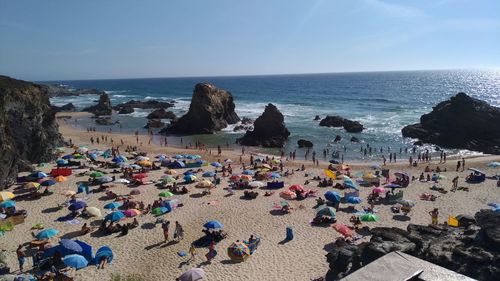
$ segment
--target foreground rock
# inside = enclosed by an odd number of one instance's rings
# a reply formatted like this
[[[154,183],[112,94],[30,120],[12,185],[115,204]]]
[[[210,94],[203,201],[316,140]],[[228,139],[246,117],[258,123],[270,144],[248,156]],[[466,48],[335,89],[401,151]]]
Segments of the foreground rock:
[[[330,127],[342,127],[348,132],[355,133],[362,132],[364,128],[362,124],[360,122],[356,121],[349,120],[339,116],[326,116],[325,118],[320,121],[319,126]]]
[[[467,149],[493,154],[500,154],[500,108],[494,107],[483,101],[470,97],[464,93],[459,93],[447,101],[443,101],[433,108],[432,112],[422,115],[419,124],[410,125],[403,128],[402,133],[404,137],[417,138],[424,142],[440,145],[445,147]]]
[[[313,143],[310,141],[302,139],[301,139],[297,141],[297,144],[299,148],[311,148],[313,147]]]
[[[468,227],[451,228],[446,226],[434,227],[409,224],[407,231],[397,228],[378,227],[371,230],[372,237],[370,241],[356,245],[351,245],[339,240],[335,242],[333,251],[327,254],[327,260],[331,266],[327,276],[332,280],[343,276],[359,268],[392,251],[400,251],[479,280],[498,280],[500,269],[498,265],[500,261],[500,212],[494,212],[490,210],[482,210],[475,215],[476,224],[470,224],[475,221],[468,219]]]
[[[152,120],[148,120],[148,123],[143,127],[147,129],[154,128],[163,128],[165,125],[165,123],[158,119],[150,119]]]
[[[48,84],[46,85],[41,85],[46,93],[50,97],[62,97],[69,96],[90,95],[100,95],[106,92],[94,89],[71,89],[64,86]]]
[[[111,115],[112,113],[112,109],[111,102],[107,94],[103,93],[104,94],[101,94],[97,105],[87,107],[81,110],[83,111],[92,113],[96,116],[102,116]]]
[[[150,113],[146,118],[149,119],[175,119],[177,118],[175,114],[171,111],[165,111],[165,109],[161,108],[162,109],[158,109]]]
[[[277,108],[276,106],[270,103],[266,107],[262,115],[257,118],[254,123],[254,129],[251,131],[247,131],[243,137],[237,140],[241,145],[252,146],[258,146],[279,148],[283,148],[290,133],[284,123],[284,118],[281,112]]]
[[[15,181],[18,172],[30,169],[30,163],[50,162],[54,157],[55,148],[63,144],[62,138],[58,131],[58,126],[55,120],[55,113],[51,108],[49,101],[48,95],[44,86],[24,81],[14,79],[4,76],[0,76],[0,189]]]
[[[176,121],[161,131],[161,133],[188,134],[210,134],[225,128],[229,124],[235,124],[241,120],[234,111],[235,105],[233,101],[233,97],[230,92],[220,89],[211,84],[204,83],[200,83],[195,86],[190,106],[188,113],[181,117]]]
[[[97,125],[106,126],[113,125],[119,123],[118,121],[114,121],[109,117],[99,117],[94,120],[94,121]]]
[[[56,112],[72,112],[76,111],[76,109],[72,102],[59,107],[57,106],[52,105],[52,109]]]
[[[118,114],[129,114],[134,112],[134,108],[131,106],[124,106],[119,108],[118,109]]]
[[[174,102],[164,102],[153,100],[142,101],[130,100],[130,101],[123,103],[117,105],[113,107],[113,109],[119,112],[125,112],[132,113],[134,108],[145,109],[165,109],[170,108],[175,106]],[[130,108],[132,108],[132,111],[130,111]],[[123,114],[128,114],[126,113],[120,113]]]

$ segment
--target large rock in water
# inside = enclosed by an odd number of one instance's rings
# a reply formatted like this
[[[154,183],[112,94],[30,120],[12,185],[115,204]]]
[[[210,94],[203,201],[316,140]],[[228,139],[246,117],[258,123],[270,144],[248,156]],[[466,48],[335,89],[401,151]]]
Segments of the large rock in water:
[[[270,147],[279,148],[284,147],[287,139],[290,134],[284,123],[284,117],[274,104],[269,103],[266,107],[262,115],[257,118],[254,123],[254,129],[251,131],[247,131],[245,135],[237,141],[242,145]]]
[[[83,109],[82,111],[84,111],[92,113],[96,116],[102,116],[111,115],[112,113],[112,109],[111,102],[107,94],[103,93],[104,94],[101,94],[97,105],[91,106],[88,107]]]
[[[190,106],[188,113],[181,117],[176,121],[161,131],[160,133],[189,134],[210,134],[225,128],[229,124],[234,124],[241,120],[234,111],[235,105],[233,101],[233,97],[230,92],[220,89],[211,84],[205,83],[200,83],[195,85]]]
[[[134,112],[133,108],[148,109],[159,109],[163,108],[164,109],[172,107],[174,107],[174,103],[173,101],[169,102],[166,102],[154,100],[140,101],[134,100],[130,100],[130,101],[116,105],[112,108],[120,112],[126,112],[130,113]],[[128,114],[126,113],[119,113],[122,114]],[[130,108],[132,108],[131,112]]]
[[[165,111],[165,109],[161,108],[162,109],[158,109],[150,113],[146,118],[149,119],[176,119],[176,115],[171,111]]]
[[[432,112],[422,115],[419,124],[410,125],[403,128],[402,133],[404,137],[417,138],[424,142],[435,144],[445,147],[466,149],[484,152],[485,153],[500,154],[500,108],[494,107],[483,101],[470,97],[464,93],[459,93],[448,101],[443,101],[433,108]]]
[[[45,86],[14,79],[4,76],[0,76],[0,190],[15,180],[18,172],[24,170],[29,170],[31,163],[49,162],[54,156],[55,148],[63,143],[62,138],[58,131],[58,126],[55,120],[55,112],[51,108]]]
[[[364,128],[362,124],[361,123],[357,121],[353,121],[339,116],[326,116],[325,118],[320,121],[319,126],[330,127],[342,127],[348,132],[354,133],[361,132],[362,132]]]
[[[52,105],[52,109],[56,112],[73,112],[77,110],[73,104],[74,103],[68,103],[64,105],[59,107],[57,106]]]
[[[347,274],[367,264],[392,251],[401,251],[446,268],[479,280],[497,280],[500,273],[500,218],[500,212],[494,212],[490,210],[482,210],[475,215],[476,224],[465,227],[456,228],[444,226],[434,227],[409,224],[406,231],[398,228],[380,227],[371,229],[371,241],[355,245],[351,245],[339,240],[335,244],[332,251],[326,255],[330,266],[327,280],[334,280]]]

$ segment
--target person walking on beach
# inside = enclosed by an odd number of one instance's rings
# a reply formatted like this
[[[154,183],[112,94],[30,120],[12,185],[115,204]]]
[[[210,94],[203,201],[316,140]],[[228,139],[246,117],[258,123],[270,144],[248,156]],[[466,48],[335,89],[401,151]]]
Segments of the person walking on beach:
[[[26,255],[23,249],[23,246],[21,245],[19,245],[16,251],[16,254],[18,259],[19,267],[19,271],[22,272],[23,272],[23,267],[26,260]]]
[[[459,176],[455,176],[457,177],[453,178],[452,183],[452,187],[451,191],[455,191],[458,187],[458,182]]]
[[[459,159],[457,162],[456,168],[456,172],[458,172],[461,166],[461,162]]]
[[[183,228],[178,221],[175,222],[174,239],[177,239],[175,240],[179,241],[183,239],[184,232]]]
[[[386,166],[386,159],[385,155],[382,155],[383,165],[384,166]]]
[[[162,227],[164,239],[165,244],[169,239],[169,227],[170,221],[165,221],[167,222],[162,223]]]
[[[465,169],[465,158],[462,158],[462,173]]]
[[[221,150],[221,146],[219,145],[217,146],[218,152],[218,156],[220,156],[222,151]]]
[[[443,163],[447,163],[446,162],[447,153],[445,151],[443,154]]]
[[[195,261],[196,257],[196,249],[193,244],[192,246],[191,244],[189,251],[190,257],[189,262],[194,261]]]
[[[211,260],[217,255],[217,251],[215,249],[215,243],[216,242],[212,241],[211,242],[208,249],[209,249],[208,253],[205,256],[207,260],[208,263],[211,263]]]
[[[409,166],[411,167],[413,163],[413,158],[411,155],[409,158]]]
[[[393,154],[391,152],[389,155],[389,160],[391,164],[393,158]]]
[[[438,208],[434,208],[434,210],[430,211],[429,214],[431,217],[431,224],[433,225],[437,225],[438,223],[438,217],[439,213]]]

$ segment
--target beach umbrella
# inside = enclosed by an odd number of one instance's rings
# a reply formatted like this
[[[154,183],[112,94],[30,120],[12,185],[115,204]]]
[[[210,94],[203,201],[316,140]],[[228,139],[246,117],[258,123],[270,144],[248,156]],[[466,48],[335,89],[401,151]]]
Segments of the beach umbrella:
[[[196,185],[196,187],[201,188],[208,188],[212,187],[212,182],[208,180],[204,180],[200,182]]]
[[[56,184],[56,181],[52,179],[49,179],[44,181],[40,184],[43,186],[51,186]]]
[[[174,177],[170,176],[163,176],[161,179],[162,182],[165,183],[171,183],[176,181]]]
[[[164,191],[158,194],[160,195],[158,196],[163,197],[170,197],[174,195],[172,192],[168,191]]]
[[[33,173],[29,175],[29,177],[34,178],[40,179],[43,178],[48,177],[48,175],[46,173],[38,171],[37,171],[33,172]]]
[[[403,186],[394,183],[390,183],[390,184],[385,185],[385,188],[400,188]]]
[[[158,208],[154,208],[151,213],[158,216],[159,215],[161,215],[168,212],[169,211],[168,208],[164,207],[156,207]]]
[[[343,184],[345,188],[349,188],[357,190],[359,190],[359,189],[354,183],[350,182],[344,182],[344,184]]]
[[[328,161],[332,164],[340,164],[341,162],[340,161],[335,159],[332,159]]]
[[[141,174],[137,174],[133,176],[135,180],[136,179],[142,179],[147,177],[149,176],[145,173],[139,173]]]
[[[78,270],[79,269],[84,268],[88,265],[88,261],[82,256],[77,254],[71,254],[73,255],[68,255],[66,256],[62,259],[65,265],[76,269]]]
[[[244,175],[253,175],[256,173],[252,170],[247,170],[249,169],[245,170],[242,172]]]
[[[2,191],[4,192],[0,192],[0,202],[10,200],[8,199],[13,199],[15,196],[12,192]]]
[[[59,176],[58,176],[54,178],[56,182],[62,182],[67,181],[67,178],[61,175]]]
[[[190,170],[185,171],[183,174],[184,175],[193,175],[196,173],[194,171],[190,169]]]
[[[126,217],[133,217],[141,214],[141,212],[139,210],[135,209],[129,209],[123,212]]]
[[[196,180],[196,176],[192,175],[185,175],[187,176],[183,176],[185,177],[183,178],[186,183],[190,183]]]
[[[325,196],[326,199],[331,202],[336,203],[340,202],[341,198],[340,194],[335,191],[327,191],[324,196]]]
[[[336,179],[336,174],[332,171],[328,169],[324,169],[324,174],[328,177],[334,180]]]
[[[101,183],[108,183],[113,181],[113,178],[109,176],[104,176],[96,178],[97,181]]]
[[[437,175],[437,179],[444,180],[442,179],[447,179],[447,177],[445,175],[439,174]]]
[[[102,216],[101,212],[98,208],[94,207],[87,207],[86,210],[87,213],[92,216],[96,217],[100,217]]]
[[[345,198],[346,203],[354,204],[358,204],[362,202],[362,199],[359,197],[354,196],[350,196]]]
[[[137,161],[149,161],[150,159],[149,157],[143,156],[138,156],[134,159]]]
[[[223,224],[216,220],[213,220],[209,221],[202,226],[206,228],[209,229],[214,229],[223,228]]]
[[[56,236],[59,232],[58,230],[50,228],[50,229],[43,230],[38,233],[35,237],[39,240],[46,239]]]
[[[185,156],[180,154],[176,155],[172,158],[178,159],[182,159],[186,157]]]
[[[182,274],[178,279],[180,281],[194,281],[202,279],[205,275],[205,271],[201,268],[191,268]]]
[[[349,184],[354,184],[353,180],[348,176],[346,175],[342,175],[343,183],[346,184],[346,183]]]
[[[73,253],[81,253],[83,250],[81,246],[76,242],[72,240],[68,239],[61,239],[59,243],[65,249]]]
[[[129,167],[136,170],[143,168],[142,167],[136,164],[131,164]]]
[[[271,169],[271,166],[268,164],[262,164],[262,167],[267,169]]]
[[[105,216],[105,220],[108,220],[113,222],[118,221],[126,217],[125,216],[121,211],[115,211]]]
[[[121,155],[119,155],[115,156],[112,160],[112,162],[118,163],[122,163],[127,162],[127,158]]]
[[[296,184],[289,187],[290,192],[291,191],[297,191],[302,192],[304,191],[304,187],[300,185]]]
[[[71,211],[74,211],[85,208],[88,205],[83,201],[77,201],[73,203],[67,208]]]
[[[136,189],[133,190],[128,194],[133,195],[139,195],[140,194],[140,190]]]
[[[222,167],[222,164],[218,162],[212,162],[211,164],[212,166],[217,168]]]
[[[118,179],[114,182],[118,183],[122,183],[126,184],[130,183],[130,181],[126,179],[122,178]]]
[[[123,203],[118,202],[114,201],[116,202],[111,202],[105,205],[104,206],[105,209],[115,209],[123,205],[121,204]]]
[[[80,154],[86,154],[84,153],[88,152],[88,148],[83,146],[81,147],[80,147],[75,151]]]
[[[205,172],[201,175],[204,177],[211,177],[215,176],[215,172],[211,171],[206,171],[208,172]]]
[[[273,173],[268,174],[268,177],[272,179],[276,179],[281,178],[281,175],[278,173],[273,172]]]
[[[353,232],[348,226],[344,224],[336,223],[337,224],[333,224],[333,226],[332,226],[335,230],[341,234],[346,237],[351,237],[353,236]]]
[[[381,194],[379,193],[384,193],[386,192],[385,188],[381,187],[377,187],[373,189],[372,191],[373,193],[377,193]]]
[[[250,251],[248,247],[245,243],[239,242],[235,242],[228,247],[227,251],[228,255],[231,259],[232,260],[241,261],[245,261],[250,255]]]
[[[395,172],[394,175],[398,177],[408,177],[408,178],[410,177],[408,173],[406,172]]]
[[[95,153],[89,153],[88,156],[90,159],[95,161],[96,160],[97,160],[98,155]]]
[[[492,162],[487,165],[487,166],[492,168],[496,168],[500,167],[500,162]]]
[[[296,199],[297,196],[295,192],[287,190],[280,192],[280,197],[287,200],[291,200]]]
[[[106,258],[108,261],[109,264],[113,259],[114,255],[111,248],[107,246],[102,246],[104,247],[99,248],[96,253],[94,258],[95,264],[99,264],[102,259]]]
[[[242,175],[241,174],[240,179],[246,181],[250,181],[252,178],[252,176],[248,175]]]
[[[69,154],[64,156],[63,155],[62,159],[69,160],[69,159],[73,159],[75,157],[73,155]]]
[[[360,221],[371,222],[375,222],[379,220],[379,217],[376,215],[371,213],[367,213],[362,215],[361,215],[360,219],[362,220]]]
[[[29,182],[23,185],[25,186],[23,187],[28,188],[36,188],[40,187],[40,184],[36,182]]]
[[[99,171],[95,171],[89,174],[91,175],[88,176],[95,178],[99,177],[103,177],[104,175],[105,174]]]
[[[410,200],[402,199],[396,202],[402,205],[402,206],[411,207],[415,206],[415,202]]]
[[[323,207],[318,210],[315,217],[326,216],[334,218],[336,217],[335,209],[331,207]]]
[[[230,159],[225,159],[224,162],[227,163],[232,163],[234,162]]]
[[[138,165],[144,167],[148,167],[152,166],[152,162],[148,160],[142,160],[135,163]]]
[[[260,181],[253,181],[248,184],[248,185],[253,188],[260,188],[266,186],[266,184]]]
[[[233,175],[230,177],[230,181],[236,182],[240,180],[241,178],[241,176],[239,175]]]
[[[11,200],[8,200],[0,202],[0,207],[3,208],[11,208],[16,206],[16,202]]]
[[[54,162],[59,165],[64,165],[68,164],[68,161],[67,161],[63,159],[59,159]]]

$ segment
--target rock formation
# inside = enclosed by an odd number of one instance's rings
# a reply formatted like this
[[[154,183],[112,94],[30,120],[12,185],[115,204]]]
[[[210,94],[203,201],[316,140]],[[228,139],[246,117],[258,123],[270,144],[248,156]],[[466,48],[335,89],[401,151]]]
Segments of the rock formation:
[[[500,108],[494,107],[483,101],[470,97],[464,93],[459,93],[448,101],[443,101],[433,108],[432,112],[422,115],[419,124],[410,125],[403,128],[402,133],[404,137],[417,138],[424,142],[440,145],[445,147],[466,149],[484,152],[485,153],[500,154]]]
[[[298,147],[301,148],[311,148],[313,147],[313,143],[310,141],[302,139],[299,139],[297,142]]]
[[[94,121],[97,125],[101,125],[106,126],[113,125],[119,123],[119,121],[114,121],[109,117],[96,117]]]
[[[152,128],[163,128],[165,125],[165,123],[158,119],[150,119],[146,125],[143,127],[147,129]]]
[[[287,139],[290,134],[284,123],[284,117],[274,104],[268,104],[265,109],[262,115],[257,118],[254,123],[254,129],[251,131],[247,131],[245,135],[241,138],[237,140],[241,145],[271,147],[279,148],[284,147]]]
[[[130,108],[151,109],[166,109],[172,107],[174,107],[174,102],[164,102],[153,100],[142,101],[130,100],[130,101],[123,103],[117,105],[113,107],[114,110],[119,111],[119,112],[123,110],[126,111],[130,111]],[[129,113],[133,113],[133,110],[130,112]]]
[[[76,111],[76,109],[72,102],[59,107],[57,106],[51,105],[52,109],[56,112],[72,112]]]
[[[359,139],[353,136],[352,136],[350,140],[350,141],[354,143],[358,143],[361,141]]]
[[[134,108],[131,106],[126,105],[128,106],[123,106],[118,108],[118,114],[129,114],[134,112]]]
[[[336,241],[332,252],[327,254],[327,260],[330,264],[330,270],[327,275],[329,281],[343,276],[359,268],[392,251],[401,251],[457,272],[479,280],[497,280],[500,273],[500,218],[500,212],[494,212],[490,210],[483,210],[475,214],[476,225],[471,219],[461,219],[469,226],[462,226],[455,228],[444,226],[435,227],[409,224],[406,231],[398,228],[379,227],[371,229],[371,241],[357,245],[352,245],[340,240]]]
[[[225,128],[229,124],[234,124],[241,120],[234,111],[235,107],[231,93],[227,91],[218,88],[212,84],[200,83],[195,86],[190,106],[188,113],[183,116],[160,132],[162,133],[187,134],[210,134]]]
[[[177,118],[175,114],[171,111],[165,111],[165,109],[161,108],[162,109],[158,109],[150,113],[146,118],[149,119],[175,119]]]
[[[316,115],[314,119],[312,120],[316,121],[320,121],[321,119],[319,115]]]
[[[96,116],[100,116],[111,115],[112,113],[112,109],[111,102],[107,94],[103,93],[104,94],[101,94],[97,105],[87,107],[81,110],[92,113]]]
[[[364,128],[362,124],[357,121],[353,121],[339,116],[326,116],[325,118],[320,121],[319,126],[332,127],[342,127],[348,132],[354,133],[361,132]]]
[[[0,76],[0,189],[16,180],[17,172],[30,169],[32,163],[48,162],[53,159],[56,147],[63,144],[62,138],[58,131],[58,126],[55,120],[55,113],[51,108],[45,86],[14,79],[4,76]]]
[[[46,85],[41,85],[44,89],[44,90],[49,96],[50,97],[62,97],[69,96],[90,95],[100,95],[106,92],[94,89],[71,89],[64,86],[48,84]]]

